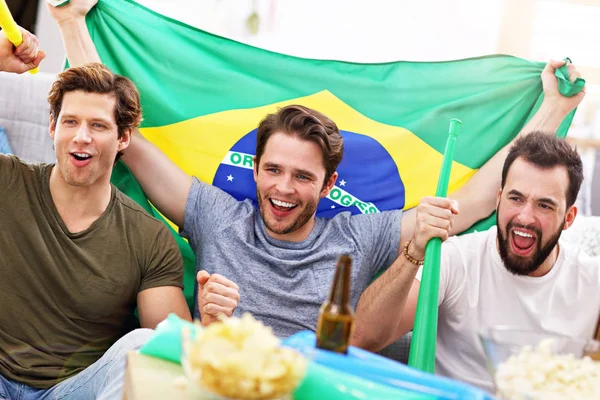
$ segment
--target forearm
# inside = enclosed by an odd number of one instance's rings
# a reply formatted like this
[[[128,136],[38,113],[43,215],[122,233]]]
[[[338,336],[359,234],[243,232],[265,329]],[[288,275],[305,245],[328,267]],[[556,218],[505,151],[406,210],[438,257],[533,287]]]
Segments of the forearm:
[[[460,233],[467,229],[475,222],[487,217],[495,210],[497,193],[501,186],[501,172],[507,155],[512,142],[500,150],[489,160],[459,189],[453,193],[449,197],[459,202],[460,209],[463,213],[460,218],[456,218],[451,230],[452,235]],[[551,101],[545,101],[527,124],[522,128],[517,137],[536,131],[542,131],[554,135],[561,123],[569,112]]]
[[[59,22],[59,26],[68,61],[72,67],[80,66],[87,63],[94,62],[100,63],[101,61],[90,35],[84,17],[79,18],[72,18]]]
[[[141,328],[155,329],[157,325],[165,319],[169,314],[173,313],[182,319],[188,321],[192,320],[190,312],[184,297],[182,291],[179,287],[171,286],[161,286],[147,289],[138,293],[137,300],[139,318]]]
[[[409,261],[403,256],[399,256],[388,270],[372,283],[362,295],[357,305],[356,314],[355,328],[352,340],[353,345],[372,351],[378,351],[394,340],[404,313],[407,300],[409,293],[419,267]]]
[[[192,178],[178,167],[174,162],[155,145],[143,137],[136,128],[128,148],[124,151],[122,159],[131,171],[149,199],[160,212],[179,227],[183,227],[183,223],[186,201],[191,186]]]

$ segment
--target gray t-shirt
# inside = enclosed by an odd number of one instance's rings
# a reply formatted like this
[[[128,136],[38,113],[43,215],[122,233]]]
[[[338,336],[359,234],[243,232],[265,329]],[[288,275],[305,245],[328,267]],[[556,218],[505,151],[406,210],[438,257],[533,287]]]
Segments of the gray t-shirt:
[[[240,287],[240,301],[234,315],[240,316],[248,311],[272,329],[277,336],[284,338],[304,329],[315,329],[320,306],[328,296],[338,258],[343,253],[349,254],[353,258],[351,296],[352,307],[356,307],[359,297],[377,273],[390,266],[397,257],[400,237],[401,210],[352,216],[349,212],[343,212],[330,219],[316,218],[315,227],[306,240],[299,242],[290,242],[277,240],[268,235],[260,214],[250,200],[240,202],[219,188],[204,183],[195,178],[187,199],[182,236],[188,238],[197,259],[197,269],[203,268],[210,273],[218,273],[235,282]],[[199,317],[196,301],[195,317]]]

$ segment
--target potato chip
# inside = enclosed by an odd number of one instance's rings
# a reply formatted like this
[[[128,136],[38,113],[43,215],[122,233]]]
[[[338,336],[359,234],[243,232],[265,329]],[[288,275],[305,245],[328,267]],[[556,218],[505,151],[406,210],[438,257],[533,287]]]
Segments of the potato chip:
[[[216,394],[233,399],[254,399],[259,400],[276,399],[291,394],[303,378],[308,361],[302,355],[291,349],[280,347],[280,340],[273,334],[272,329],[265,326],[247,313],[240,318],[228,318],[200,330],[195,339],[184,342],[186,366],[194,372],[190,376],[202,387]]]

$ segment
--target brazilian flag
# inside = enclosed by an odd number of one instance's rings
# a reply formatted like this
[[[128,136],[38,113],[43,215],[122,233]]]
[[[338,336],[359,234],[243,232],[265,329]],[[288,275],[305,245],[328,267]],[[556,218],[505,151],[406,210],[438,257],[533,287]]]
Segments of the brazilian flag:
[[[316,215],[328,218],[344,210],[355,214],[414,207],[423,196],[435,194],[450,118],[460,118],[463,124],[456,148],[449,193],[459,188],[494,154],[513,139],[541,103],[542,91],[540,75],[545,64],[502,55],[444,62],[395,62],[371,64],[305,59],[270,52],[211,34],[156,13],[130,0],[101,0],[87,16],[88,27],[103,62],[115,72],[131,78],[140,90],[144,116],[141,132],[186,172],[226,191],[238,199],[256,198],[252,173],[257,125],[265,115],[289,104],[300,104],[318,110],[337,122],[345,141],[345,155],[338,169],[339,179],[329,196],[320,202]],[[113,173],[113,183],[160,219],[126,167],[120,163]],[[186,299],[192,304],[194,283],[194,257],[187,242],[177,236],[185,262]],[[561,126],[559,134],[565,135],[572,118],[572,113]]]

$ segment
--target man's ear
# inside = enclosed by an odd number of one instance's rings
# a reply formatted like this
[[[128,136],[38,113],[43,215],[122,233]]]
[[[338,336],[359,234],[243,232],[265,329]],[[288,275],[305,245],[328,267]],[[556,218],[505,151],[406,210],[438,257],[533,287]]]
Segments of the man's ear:
[[[323,198],[327,196],[333,188],[338,177],[338,173],[334,172],[329,178],[325,184],[321,192],[321,198]]]
[[[51,114],[49,117],[49,136],[50,136],[53,141],[55,136],[56,122]]]
[[[131,139],[133,131],[131,128],[127,128],[125,129],[124,129],[120,138],[119,137],[118,151],[121,151],[125,149],[129,146]]]
[[[568,229],[573,223],[577,215],[578,211],[577,207],[573,204],[572,206],[568,208],[565,217],[565,223],[563,229],[564,230]]]
[[[253,174],[254,180],[256,183],[257,179],[258,171],[258,166],[256,156],[253,156]]]
[[[498,208],[499,204],[502,194],[503,189],[501,188],[500,188],[497,193],[496,206],[496,211]]]

